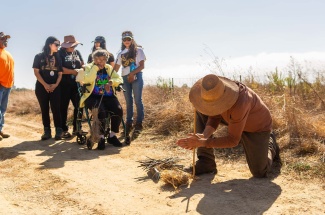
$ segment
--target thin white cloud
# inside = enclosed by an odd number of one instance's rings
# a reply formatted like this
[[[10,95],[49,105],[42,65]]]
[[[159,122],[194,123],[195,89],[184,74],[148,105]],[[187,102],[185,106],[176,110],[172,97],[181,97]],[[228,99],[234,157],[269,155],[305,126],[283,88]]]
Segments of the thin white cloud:
[[[232,58],[218,58],[214,60],[210,58],[200,60],[189,64],[189,63],[177,65],[168,65],[158,68],[154,67],[145,69],[149,72],[144,73],[147,80],[153,80],[158,77],[169,78],[173,78],[180,81],[183,79],[185,83],[189,84],[195,80],[209,73],[214,73],[232,78],[238,78],[240,74],[243,77],[249,74],[261,80],[265,79],[266,75],[278,68],[278,71],[284,74],[289,70],[292,58],[297,65],[299,64],[303,71],[309,74],[313,73],[316,71],[325,71],[325,52],[308,52],[306,53],[260,53],[256,55],[250,55]]]

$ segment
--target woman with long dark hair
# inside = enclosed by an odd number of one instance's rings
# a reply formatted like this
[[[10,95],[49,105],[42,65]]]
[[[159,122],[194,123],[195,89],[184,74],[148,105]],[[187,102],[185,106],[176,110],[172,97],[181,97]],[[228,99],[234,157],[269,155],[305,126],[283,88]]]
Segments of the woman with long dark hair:
[[[145,67],[144,63],[146,59],[145,55],[141,46],[138,46],[135,40],[131,31],[124,31],[122,34],[122,41],[121,50],[117,57],[117,60],[113,70],[118,71],[122,64],[122,76],[124,84],[123,85],[125,90],[124,94],[126,102],[127,109],[126,124],[126,141],[128,141],[130,133],[133,127],[133,95],[134,97],[135,103],[137,111],[137,116],[133,134],[132,135],[132,139],[135,139],[139,135],[143,128],[142,124],[144,117],[144,108],[142,100],[142,93],[144,82],[143,84],[142,71]]]
[[[95,51],[99,49],[103,49],[107,51],[108,51],[106,47],[106,39],[102,36],[97,36],[93,42],[94,42],[94,45],[92,49],[92,53],[89,55],[87,63],[89,63],[93,62],[93,59],[92,55]],[[109,51],[109,55],[108,59],[106,63],[114,67],[115,63],[114,62],[115,60],[113,54],[112,55]]]
[[[80,98],[78,91],[78,86],[76,81],[76,77],[77,73],[74,69],[80,69],[84,64],[84,62],[80,52],[76,48],[80,42],[76,40],[73,35],[69,35],[64,37],[64,41],[61,45],[59,52],[60,57],[62,62],[63,72],[62,79],[60,83],[61,89],[61,117],[63,133],[62,138],[70,138],[71,136],[68,130],[67,119],[68,110],[69,102],[71,101],[74,107],[73,124],[73,135],[75,132],[77,127],[76,126],[77,117]]]
[[[60,88],[59,84],[61,80],[62,76],[62,65],[60,57],[57,52],[60,45],[60,41],[56,38],[50,35],[47,39],[43,48],[42,52],[35,56],[33,65],[34,73],[37,79],[35,87],[35,93],[39,103],[41,109],[42,115],[42,120],[44,128],[44,132],[41,137],[42,140],[46,140],[52,138],[50,125],[49,104],[50,104],[54,122],[55,128],[55,139],[60,141],[62,134],[61,122],[60,109]]]

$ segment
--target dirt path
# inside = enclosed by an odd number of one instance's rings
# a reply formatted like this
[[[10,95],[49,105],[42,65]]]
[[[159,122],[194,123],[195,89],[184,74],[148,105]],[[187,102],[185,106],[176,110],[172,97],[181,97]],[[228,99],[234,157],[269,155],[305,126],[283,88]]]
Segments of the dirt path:
[[[268,179],[251,179],[246,163],[242,162],[235,166],[230,164],[220,164],[218,168],[219,172],[216,176],[212,175],[203,176],[189,186],[176,193],[173,189],[160,183],[156,184],[151,180],[146,178],[146,173],[138,167],[138,160],[144,159],[148,156],[154,158],[172,156],[174,152],[167,151],[162,147],[154,147],[157,141],[148,134],[144,134],[130,146],[118,149],[109,145],[104,151],[88,150],[75,143],[75,139],[68,141],[38,141],[42,131],[41,124],[36,124],[7,116],[6,129],[13,136],[0,142],[0,214],[135,214],[268,214],[325,214],[325,189],[324,185],[311,181],[297,181],[282,174],[272,181]],[[190,161],[190,155],[186,157],[184,151],[180,149],[179,155]]]

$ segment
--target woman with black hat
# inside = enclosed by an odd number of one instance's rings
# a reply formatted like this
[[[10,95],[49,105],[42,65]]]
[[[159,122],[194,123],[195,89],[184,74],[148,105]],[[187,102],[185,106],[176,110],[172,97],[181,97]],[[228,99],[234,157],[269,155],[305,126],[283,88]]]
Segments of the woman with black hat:
[[[61,117],[63,133],[62,138],[70,138],[71,136],[68,130],[67,122],[67,118],[69,102],[71,101],[74,107],[73,130],[73,134],[76,130],[76,125],[80,96],[79,98],[78,88],[77,84],[75,80],[77,73],[74,69],[80,69],[84,64],[84,62],[81,54],[76,48],[80,42],[76,40],[73,35],[69,35],[64,37],[64,41],[61,45],[61,48],[59,52],[62,62],[63,71],[62,80],[60,84],[61,86]]]
[[[92,52],[89,56],[88,59],[87,63],[89,63],[93,62],[93,60],[92,53],[93,53],[97,50],[99,49],[103,49],[107,51],[108,51],[106,47],[106,41],[104,37],[102,36],[97,36],[93,42],[94,42],[94,45],[92,49]],[[112,55],[109,51],[109,57],[107,61],[107,64],[111,65],[113,68],[115,64],[114,62],[115,60],[113,54]]]

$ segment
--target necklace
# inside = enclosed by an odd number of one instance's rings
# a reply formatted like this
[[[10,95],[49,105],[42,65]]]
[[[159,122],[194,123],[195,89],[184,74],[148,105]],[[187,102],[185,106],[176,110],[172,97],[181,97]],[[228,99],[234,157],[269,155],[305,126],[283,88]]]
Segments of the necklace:
[[[55,58],[53,55],[47,58],[46,59],[48,66],[49,64],[49,68],[51,71],[50,72],[50,76],[54,76],[54,72],[53,69],[55,65]]]
[[[75,51],[71,52],[71,54],[67,54],[69,53],[65,50],[67,56],[69,56],[71,60],[73,70],[74,68],[75,70],[76,64],[76,62],[75,64],[77,56]]]

